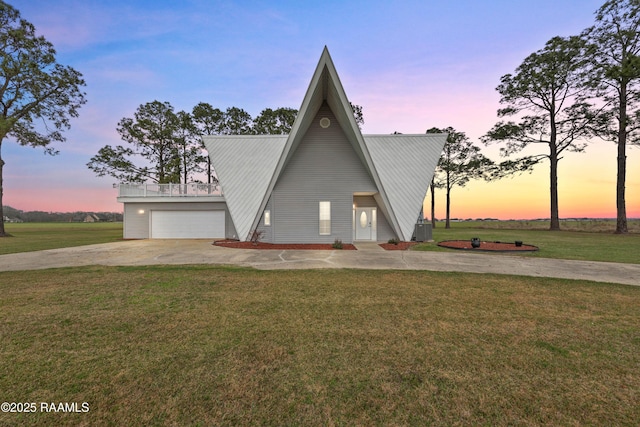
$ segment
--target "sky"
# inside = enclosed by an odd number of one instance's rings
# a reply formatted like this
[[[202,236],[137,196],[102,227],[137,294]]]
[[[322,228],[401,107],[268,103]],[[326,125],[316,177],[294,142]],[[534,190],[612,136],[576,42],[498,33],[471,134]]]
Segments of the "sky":
[[[122,211],[122,205],[116,201],[115,178],[97,176],[85,166],[102,146],[123,144],[115,128],[121,118],[132,117],[139,105],[156,100],[169,102],[178,110],[190,111],[200,101],[222,109],[236,105],[255,116],[264,108],[292,107],[299,108],[324,46],[328,47],[349,101],[364,107],[363,134],[422,133],[432,127],[452,127],[467,134],[492,160],[501,161],[497,147],[484,147],[479,140],[498,120],[499,96],[495,89],[502,75],[513,72],[525,57],[539,49],[552,37],[574,35],[593,24],[594,13],[604,0],[473,0],[339,1],[308,2],[304,1],[128,0],[21,0],[9,2],[56,48],[58,63],[71,66],[83,74],[87,99],[64,142],[53,145],[61,153],[53,157],[36,148],[22,147],[9,140],[3,142],[4,174],[4,204],[21,210],[66,211]],[[560,217],[615,217],[616,145],[594,140],[584,153],[567,153],[559,164]],[[549,218],[549,166],[545,162],[532,173],[489,183],[477,182],[452,189],[452,216],[460,218]],[[627,148],[627,217],[640,217],[640,148]],[[444,192],[437,192],[436,217],[444,217]]]

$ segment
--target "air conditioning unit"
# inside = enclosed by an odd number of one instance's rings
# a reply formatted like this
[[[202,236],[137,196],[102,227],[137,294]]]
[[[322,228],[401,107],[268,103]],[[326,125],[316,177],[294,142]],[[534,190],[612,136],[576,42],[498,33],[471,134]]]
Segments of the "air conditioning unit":
[[[415,229],[414,233],[416,242],[420,242],[431,241],[433,240],[432,233],[432,225],[429,223],[418,223],[415,225]]]

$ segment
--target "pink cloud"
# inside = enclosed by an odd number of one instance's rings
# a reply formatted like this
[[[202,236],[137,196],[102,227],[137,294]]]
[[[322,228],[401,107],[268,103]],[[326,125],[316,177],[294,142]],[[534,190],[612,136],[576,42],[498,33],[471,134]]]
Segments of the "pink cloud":
[[[122,204],[116,202],[117,190],[110,188],[91,189],[83,188],[77,189],[49,188],[13,189],[5,189],[3,204],[25,211],[68,212],[83,211],[106,212],[122,212]]]

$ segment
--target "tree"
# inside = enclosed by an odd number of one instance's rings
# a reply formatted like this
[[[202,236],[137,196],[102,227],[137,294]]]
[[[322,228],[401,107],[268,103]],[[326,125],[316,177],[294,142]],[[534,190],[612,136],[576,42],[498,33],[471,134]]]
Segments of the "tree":
[[[585,45],[583,40],[578,37],[563,38],[555,37],[546,43],[544,48],[530,55],[517,67],[515,75],[507,74],[503,76],[497,90],[501,95],[500,104],[506,104],[506,108],[498,110],[498,117],[518,115],[523,112],[529,112],[533,114],[521,116],[519,123],[500,121],[483,137],[484,143],[499,142],[507,144],[501,150],[502,156],[508,156],[521,151],[532,144],[547,145],[548,154],[525,156],[515,161],[502,163],[516,170],[528,170],[545,158],[550,161],[550,209],[551,213],[550,230],[559,230],[558,187],[558,162],[565,151],[579,152],[584,150],[586,143],[580,141],[592,135],[598,116],[583,99],[585,92],[581,85],[582,70]]]
[[[275,110],[268,108],[264,109],[253,121],[253,134],[260,134],[285,135],[290,133],[298,112],[296,109],[282,107]]]
[[[224,114],[220,109],[212,107],[210,104],[201,102],[194,107],[192,111],[193,122],[201,135],[214,135],[221,134],[224,128],[225,118]],[[206,148],[201,137],[200,141],[201,149],[205,151],[204,157],[206,162],[207,177],[207,181],[210,185],[213,177],[213,173],[211,169],[211,161],[210,157],[206,152]]]
[[[465,186],[471,179],[481,179],[490,180],[498,176],[495,164],[481,153],[479,147],[474,145],[464,133],[449,127],[444,129],[432,128],[425,133],[448,133],[447,139],[435,172],[440,176],[432,181],[432,195],[435,187],[443,187],[446,191],[446,223],[445,228],[450,229],[451,192],[454,186]]]
[[[350,102],[350,105],[355,118],[357,124],[360,129],[364,123],[363,110],[362,106],[354,104]]]
[[[124,118],[119,122],[117,130],[123,140],[133,147],[124,147],[119,145],[114,148],[108,145],[100,149],[97,155],[91,158],[87,166],[99,176],[109,175],[123,182],[142,182],[149,180],[158,183],[180,183],[180,158],[176,143],[179,124],[178,117],[173,111],[173,107],[167,102],[154,101],[149,103],[140,105],[134,115],[134,119]],[[134,159],[143,159],[143,165],[135,164]]]
[[[243,109],[236,107],[229,107],[224,114],[224,122],[221,130],[221,134],[230,135],[241,135],[250,134],[252,129],[252,116]]]
[[[436,182],[436,174],[434,170],[434,176],[433,174],[432,180],[430,184],[431,198],[431,207],[430,205],[431,220],[432,228],[434,229],[436,228],[435,207],[435,189],[438,188],[443,188],[443,186],[440,182]]]
[[[583,36],[588,40],[591,54],[588,64],[589,79],[586,85],[605,103],[604,122],[598,127],[598,135],[604,139],[617,143],[617,163],[616,206],[617,212],[616,233],[628,233],[625,196],[626,176],[626,144],[640,144],[640,0],[608,0],[596,13],[596,24],[583,32]]]
[[[0,237],[5,236],[3,205],[3,168],[5,163],[1,155],[2,144],[6,138],[11,138],[22,146],[43,147],[47,154],[56,155],[57,151],[49,145],[53,142],[65,142],[63,131],[70,128],[70,119],[78,116],[78,110],[86,102],[85,95],[81,88],[86,85],[81,74],[71,67],[58,64],[55,57],[56,53],[53,45],[41,36],[36,36],[35,26],[21,18],[19,11],[0,0],[0,96],[1,100],[0,117]]]
[[[175,144],[180,163],[181,182],[186,184],[194,179],[189,178],[195,173],[203,172],[201,164],[205,162],[206,155],[203,155],[201,139],[199,131],[191,114],[187,113],[183,111],[179,111],[176,115],[177,123],[175,138]]]

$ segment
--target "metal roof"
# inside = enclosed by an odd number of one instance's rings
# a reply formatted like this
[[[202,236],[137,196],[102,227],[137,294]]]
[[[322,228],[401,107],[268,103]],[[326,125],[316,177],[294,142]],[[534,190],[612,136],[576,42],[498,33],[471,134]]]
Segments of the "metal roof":
[[[254,218],[258,214],[260,206],[278,161],[282,154],[283,148],[287,139],[287,135],[264,135],[256,136],[249,135],[245,136],[204,136],[203,139],[220,182],[227,203],[228,209],[236,229],[238,240],[245,240],[250,232]]]
[[[388,196],[389,204],[400,226],[401,233],[398,237],[406,241],[411,239],[416,221],[419,215],[422,204],[447,137],[447,134],[419,134],[415,135],[364,135],[364,139],[385,192]]]

